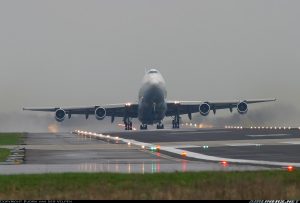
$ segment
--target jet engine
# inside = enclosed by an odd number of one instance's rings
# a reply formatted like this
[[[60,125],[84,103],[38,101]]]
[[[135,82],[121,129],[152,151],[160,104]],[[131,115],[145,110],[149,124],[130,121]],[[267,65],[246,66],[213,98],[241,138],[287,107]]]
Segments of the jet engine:
[[[64,120],[66,116],[66,112],[62,109],[59,109],[55,111],[55,118],[57,122],[61,122],[64,121]]]
[[[210,105],[207,103],[202,103],[201,105],[200,103],[199,110],[200,114],[203,116],[207,116],[209,114],[210,110]]]
[[[101,107],[98,107],[95,111],[95,116],[97,120],[103,120],[106,116],[106,112],[105,108]]]
[[[237,104],[237,109],[240,114],[246,114],[248,110],[248,106],[246,102],[244,101],[241,102]]]

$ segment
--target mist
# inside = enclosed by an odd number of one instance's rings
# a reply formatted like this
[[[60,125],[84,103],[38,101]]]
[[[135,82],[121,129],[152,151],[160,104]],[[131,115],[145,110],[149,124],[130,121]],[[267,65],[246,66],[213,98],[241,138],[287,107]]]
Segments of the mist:
[[[123,131],[124,127],[119,124],[123,124],[122,118],[116,118],[114,123],[110,123],[110,116],[101,121],[98,120],[91,114],[87,121],[84,115],[72,115],[71,119],[66,118],[64,122],[55,122],[54,113],[43,113],[21,112],[14,112],[12,113],[2,113],[0,116],[0,131],[3,132],[68,132],[76,130],[76,129],[88,131],[102,132],[115,131]],[[215,116],[212,111],[208,116],[201,116],[200,113],[194,113],[191,122],[186,115],[182,117],[182,123],[204,124],[204,126],[208,126],[216,128],[222,128],[226,125],[249,127],[252,126],[284,126],[299,127],[298,119],[300,115],[300,111],[294,106],[290,104],[284,104],[277,102],[274,104],[269,105],[265,104],[260,107],[253,108],[249,107],[248,113],[243,115],[239,114],[235,109],[232,114],[227,110],[218,110]],[[164,121],[166,128],[171,128],[171,118],[165,118]],[[136,119],[133,119],[133,127],[139,129],[140,122]],[[150,130],[152,128],[157,128],[154,126],[149,126]]]
[[[300,28],[299,24],[300,14],[300,0],[253,0],[249,1],[231,0],[93,0],[86,1],[78,0],[32,0],[20,1],[2,0],[0,4],[0,96],[0,131],[48,131],[48,125],[55,122],[52,114],[21,112],[22,107],[57,107],[92,106],[119,103],[136,102],[138,92],[145,69],[156,68],[161,72],[166,81],[169,100],[212,101],[277,98],[276,106],[270,103],[255,106],[249,105],[249,112],[245,115],[231,114],[225,111],[218,111],[216,116],[209,115],[205,118],[195,115],[194,119],[205,122],[210,122],[217,126],[234,123],[260,123],[300,125],[299,113],[300,109],[299,79],[300,69]],[[94,129],[120,129],[116,126],[109,123],[109,119],[100,122],[91,117],[88,121],[84,118],[74,116],[57,126],[62,131],[69,130],[76,126]]]
[[[258,107],[254,109],[251,109],[251,104],[248,111],[246,114],[239,114],[236,110],[231,113],[227,110],[227,116],[218,116],[218,110],[215,116],[212,112],[206,117],[204,117],[199,114],[195,114],[193,121],[196,123],[201,123],[212,126],[218,128],[222,128],[225,126],[241,126],[246,127],[257,126],[279,126],[283,127],[283,126],[299,127],[299,121],[300,111],[294,106],[290,104],[277,102],[276,104],[266,105],[262,107]]]

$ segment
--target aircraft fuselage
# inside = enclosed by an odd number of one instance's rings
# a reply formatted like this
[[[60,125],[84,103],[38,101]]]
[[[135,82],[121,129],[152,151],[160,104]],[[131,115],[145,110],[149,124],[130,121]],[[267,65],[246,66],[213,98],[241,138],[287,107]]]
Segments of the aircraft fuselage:
[[[142,82],[142,86],[140,89],[139,94],[138,113],[138,117],[139,121],[143,124],[152,124],[159,123],[164,119],[167,108],[166,99],[167,93],[165,85],[165,82],[162,76],[157,70],[153,69],[151,69],[144,77]]]

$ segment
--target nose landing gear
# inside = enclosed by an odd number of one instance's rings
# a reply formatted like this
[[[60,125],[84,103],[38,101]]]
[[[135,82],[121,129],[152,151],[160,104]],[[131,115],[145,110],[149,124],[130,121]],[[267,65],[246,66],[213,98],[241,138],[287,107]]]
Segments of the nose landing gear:
[[[140,126],[140,130],[147,130],[147,124],[141,124]]]
[[[164,125],[160,122],[161,123],[157,124],[157,129],[164,129]]]

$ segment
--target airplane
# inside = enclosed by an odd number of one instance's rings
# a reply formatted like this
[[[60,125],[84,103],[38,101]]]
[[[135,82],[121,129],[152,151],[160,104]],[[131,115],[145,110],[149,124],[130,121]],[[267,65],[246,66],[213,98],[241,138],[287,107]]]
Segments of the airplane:
[[[107,116],[111,117],[111,122],[114,122],[115,117],[122,117],[125,125],[125,130],[132,130],[132,119],[137,117],[141,124],[139,129],[146,130],[148,125],[153,125],[157,124],[157,129],[164,129],[164,125],[162,122],[165,117],[172,117],[172,128],[175,129],[180,127],[180,121],[181,115],[188,115],[189,119],[192,120],[192,113],[196,113],[198,112],[203,116],[207,116],[212,110],[215,115],[217,110],[222,109],[229,109],[231,113],[235,107],[237,109],[238,113],[243,114],[247,113],[248,109],[248,104],[266,102],[276,101],[276,99],[241,100],[225,101],[167,101],[167,92],[164,78],[160,72],[154,68],[145,73],[138,95],[138,102],[134,103],[109,104],[107,105],[98,105],[86,107],[64,108],[59,107],[47,108],[23,108],[23,110],[33,111],[54,112],[56,121],[61,122],[65,120],[66,116],[70,119],[72,114],[78,114],[85,115],[86,119],[88,119],[89,115],[94,115],[97,120],[102,120]]]

